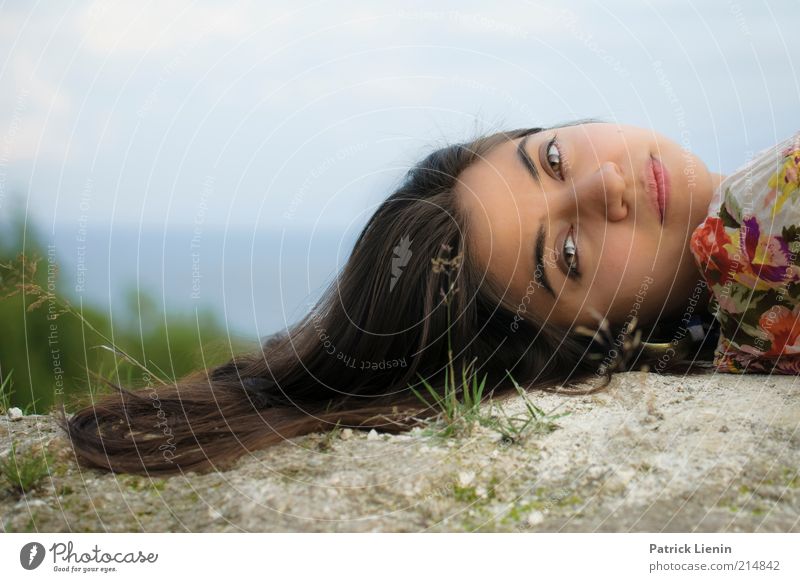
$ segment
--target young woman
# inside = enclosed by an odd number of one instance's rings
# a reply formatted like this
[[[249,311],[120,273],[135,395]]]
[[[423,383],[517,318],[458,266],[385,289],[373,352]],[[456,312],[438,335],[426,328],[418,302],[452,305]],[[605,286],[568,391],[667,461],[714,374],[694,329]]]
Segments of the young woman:
[[[130,391],[123,389],[66,419],[65,428],[80,459],[88,465],[126,472],[168,473],[220,467],[249,451],[306,433],[327,430],[336,425],[396,432],[406,430],[437,411],[425,407],[409,388],[421,389],[423,379],[441,390],[450,352],[457,370],[474,362],[474,372],[486,380],[486,392],[496,398],[511,391],[509,375],[526,387],[587,394],[605,384],[576,388],[576,383],[631,368],[690,371],[698,356],[717,345],[703,270],[690,251],[693,233],[703,221],[724,177],[709,171],[702,161],[661,135],[636,127],[588,121],[551,127],[500,132],[436,150],[409,171],[399,188],[378,208],[361,233],[342,272],[307,316],[285,332],[268,337],[257,353],[242,355],[215,369],[195,373],[174,385]]]

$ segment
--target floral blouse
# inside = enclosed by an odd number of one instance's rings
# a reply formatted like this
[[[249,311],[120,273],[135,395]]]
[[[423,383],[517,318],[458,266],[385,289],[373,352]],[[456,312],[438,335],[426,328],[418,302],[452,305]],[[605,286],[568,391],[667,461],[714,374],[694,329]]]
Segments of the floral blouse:
[[[737,373],[753,372],[760,373],[800,374],[800,132],[780,143],[757,154],[752,161],[724,179],[712,198],[707,218],[692,234],[690,248],[712,294],[708,308],[719,322],[719,337],[714,357],[714,366],[719,371]]]

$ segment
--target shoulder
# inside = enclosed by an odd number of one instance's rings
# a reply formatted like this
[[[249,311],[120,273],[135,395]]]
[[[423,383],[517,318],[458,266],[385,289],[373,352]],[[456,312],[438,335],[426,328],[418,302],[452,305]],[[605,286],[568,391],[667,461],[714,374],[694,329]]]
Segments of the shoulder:
[[[707,217],[691,236],[691,251],[714,296],[709,306],[721,326],[716,362],[720,371],[756,370],[768,360],[790,357],[800,359],[800,325],[795,325],[800,317],[800,170],[800,131],[751,157],[750,161],[723,180]]]
[[[725,211],[740,222],[748,215],[754,215],[766,219],[778,205],[782,194],[788,194],[798,189],[798,169],[800,169],[800,130],[775,144],[756,153],[747,155],[747,160],[743,165],[723,179],[714,195],[712,204],[709,208],[709,215],[714,215]]]

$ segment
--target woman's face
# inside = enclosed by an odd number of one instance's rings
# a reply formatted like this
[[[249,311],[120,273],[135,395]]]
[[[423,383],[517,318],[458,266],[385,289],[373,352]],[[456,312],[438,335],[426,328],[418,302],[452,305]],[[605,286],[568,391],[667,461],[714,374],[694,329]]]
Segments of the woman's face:
[[[598,321],[590,314],[592,307],[618,325],[636,315],[642,323],[650,323],[664,315],[678,315],[692,294],[694,286],[701,277],[688,246],[693,229],[704,220],[714,190],[722,176],[710,173],[702,161],[662,135],[638,127],[601,123],[590,123],[544,131],[503,143],[462,173],[456,191],[469,213],[470,244],[490,277],[518,303],[517,313],[530,312],[551,324],[567,329],[574,324],[591,325]],[[666,202],[660,195],[666,182]]]

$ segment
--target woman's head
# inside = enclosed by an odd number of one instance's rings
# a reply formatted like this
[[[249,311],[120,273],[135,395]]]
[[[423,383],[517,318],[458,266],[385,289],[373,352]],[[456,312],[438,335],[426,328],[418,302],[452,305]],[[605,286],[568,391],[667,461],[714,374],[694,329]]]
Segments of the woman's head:
[[[614,310],[630,304],[637,279],[649,273],[661,285],[685,285],[689,280],[679,247],[702,203],[689,207],[680,170],[680,154],[675,145],[642,130],[593,123],[558,128],[565,182],[558,181],[557,152],[549,152],[553,168],[547,168],[542,147],[553,137],[550,131],[527,129],[501,132],[437,149],[409,170],[397,190],[380,205],[361,232],[344,268],[309,314],[284,332],[272,335],[253,353],[238,355],[222,366],[193,374],[172,385],[135,391],[121,389],[73,415],[64,425],[79,457],[88,464],[128,472],[173,472],[214,467],[250,451],[291,437],[331,428],[335,425],[402,431],[439,411],[426,407],[412,391],[427,382],[442,392],[451,357],[458,375],[464,365],[471,365],[492,396],[513,393],[509,372],[521,384],[549,389],[591,377],[599,369],[590,339],[565,332],[558,324],[572,324],[572,315],[591,303],[603,313],[606,301]],[[540,223],[545,224],[545,260],[560,261],[567,226],[574,226],[583,283],[565,282],[557,266],[546,266],[556,301],[539,291],[525,297],[531,275],[533,249]],[[661,157],[673,175],[666,229],[661,231],[653,209],[645,203],[639,171],[649,155]],[[540,176],[536,185],[514,152],[526,135],[526,150]],[[708,176],[700,163],[698,187],[708,188]],[[461,256],[452,269],[441,269],[441,260]],[[154,419],[153,399],[158,400],[158,420]],[[647,270],[655,258],[656,272]]]
[[[539,322],[565,329],[593,321],[592,309],[620,324],[633,309],[646,324],[678,312],[686,305],[688,291],[701,278],[688,246],[693,229],[704,219],[718,177],[710,173],[702,161],[662,135],[641,128],[607,123],[582,123],[543,130],[531,129],[525,135],[503,142],[461,173],[456,189],[460,203],[465,207],[473,233],[468,243],[492,280]],[[657,159],[666,171],[669,193],[661,217],[651,161]]]
[[[335,331],[337,357],[373,362],[404,360],[409,367],[392,370],[373,379],[359,370],[357,379],[347,371],[332,369],[336,384],[343,384],[342,392],[354,393],[352,388],[361,382],[376,383],[382,386],[375,395],[408,394],[408,385],[418,381],[420,375],[437,377],[446,369],[448,331],[456,358],[468,362],[475,360],[490,377],[502,381],[505,370],[536,370],[539,380],[546,384],[556,373],[565,377],[579,368],[579,345],[566,346],[564,334],[535,326],[520,317],[508,295],[489,275],[473,244],[474,217],[459,189],[460,176],[503,146],[532,131],[525,129],[492,133],[470,141],[438,148],[412,167],[393,194],[383,201],[364,227],[341,274],[309,317],[326,318],[328,328]],[[438,270],[433,264],[444,255],[448,257],[462,256],[457,272]],[[448,305],[442,294],[451,282],[456,286]],[[386,391],[386,380],[396,384],[392,391]],[[552,354],[557,345],[563,346],[557,355]]]

